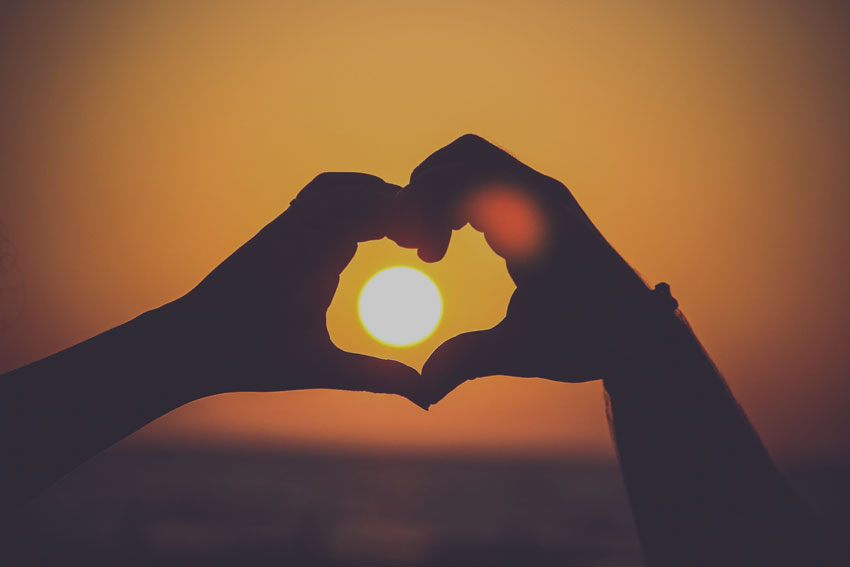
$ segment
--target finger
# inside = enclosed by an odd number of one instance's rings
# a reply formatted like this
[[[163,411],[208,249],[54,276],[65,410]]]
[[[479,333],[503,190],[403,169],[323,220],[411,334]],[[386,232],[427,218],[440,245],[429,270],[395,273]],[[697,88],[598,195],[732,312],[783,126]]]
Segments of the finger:
[[[402,247],[416,248],[421,259],[428,262],[434,262],[442,259],[447,249],[450,239],[452,229],[451,220],[445,217],[447,210],[444,206],[430,200],[440,195],[435,191],[425,191],[401,190],[394,201],[393,220],[388,235],[393,240]]]
[[[465,135],[433,153],[413,170],[409,185],[399,193],[397,210],[398,230],[388,236],[402,246],[418,248],[423,259],[434,260],[441,258],[447,246],[451,230],[461,228],[466,221],[461,219],[456,206],[462,199],[464,191],[475,184],[484,175],[495,175],[497,170],[501,170],[499,154],[506,154],[482,138],[472,135]]]
[[[423,390],[424,378],[414,369],[398,361],[383,359],[339,350],[325,377],[324,383],[333,388],[343,390],[393,394],[405,397],[427,411],[429,404],[424,401]]]
[[[442,223],[437,222],[433,222],[426,231],[419,232],[423,234],[422,243],[418,248],[417,253],[419,258],[426,262],[432,263],[441,260],[446,254],[451,238],[451,229],[447,227]]]
[[[467,184],[473,182],[477,179],[494,176],[516,176],[531,169],[499,147],[479,136],[472,134],[466,134],[433,153],[414,169],[409,182],[414,183],[424,176],[430,176],[442,170],[454,170],[455,174],[462,173],[461,177],[455,177],[458,181]]]
[[[498,147],[477,136],[466,135],[434,153],[415,169],[408,185],[397,195],[397,216],[406,229],[388,235],[402,246],[419,248],[421,258],[432,261],[441,258],[445,252],[452,229],[458,229],[468,222],[484,234],[494,251],[520,270],[539,261],[547,253],[547,246],[556,234],[552,226],[572,221],[576,215],[560,219],[558,212],[578,207],[568,191],[560,183],[537,172]]]
[[[501,329],[497,326],[493,329],[462,334],[450,339],[438,347],[425,363],[422,373],[425,384],[425,401],[430,404],[435,404],[462,383],[475,378],[497,375],[510,375],[521,376],[525,374],[519,369],[516,342],[506,340]]]
[[[325,281],[330,282],[343,271],[355,254],[358,242],[379,239],[387,235],[392,215],[395,198],[400,188],[372,175],[357,173],[334,172],[320,174],[303,189],[293,201],[290,207],[270,226],[277,238],[286,248],[310,262],[317,262],[326,273]]]
[[[293,228],[303,230],[337,241],[341,240],[353,243],[383,238],[388,232],[394,200],[400,188],[395,185],[387,183],[380,178],[369,174],[345,172],[327,172],[319,175],[300,191],[287,210],[279,219],[289,233]]]

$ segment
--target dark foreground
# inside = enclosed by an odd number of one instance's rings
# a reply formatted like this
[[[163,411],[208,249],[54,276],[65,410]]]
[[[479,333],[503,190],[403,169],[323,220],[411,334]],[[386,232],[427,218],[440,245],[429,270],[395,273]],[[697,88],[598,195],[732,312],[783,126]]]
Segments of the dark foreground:
[[[136,452],[112,451],[88,463],[16,515],[4,530],[2,565],[171,565],[419,566],[554,565],[641,566],[637,540],[619,473],[614,465],[527,460],[319,455],[300,452],[261,454],[145,450]],[[850,529],[845,510],[850,510],[850,465],[808,465],[788,469],[794,484],[842,538]]]

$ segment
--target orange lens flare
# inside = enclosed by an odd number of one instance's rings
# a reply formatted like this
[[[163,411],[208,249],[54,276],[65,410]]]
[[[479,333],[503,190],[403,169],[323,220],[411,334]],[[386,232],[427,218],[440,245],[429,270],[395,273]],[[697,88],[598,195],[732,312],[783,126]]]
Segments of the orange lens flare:
[[[471,225],[477,230],[484,232],[487,241],[498,254],[513,260],[529,260],[534,258],[540,251],[544,243],[545,229],[545,220],[540,204],[516,187],[505,185],[485,187],[475,192],[467,201],[464,212]]]

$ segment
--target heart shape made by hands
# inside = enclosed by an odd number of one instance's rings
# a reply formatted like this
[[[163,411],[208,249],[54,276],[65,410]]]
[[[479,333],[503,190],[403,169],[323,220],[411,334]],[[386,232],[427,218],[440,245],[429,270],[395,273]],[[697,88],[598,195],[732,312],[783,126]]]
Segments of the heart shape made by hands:
[[[659,307],[658,294],[652,294],[640,277],[604,239],[564,184],[533,169],[483,138],[467,134],[433,153],[412,172],[409,184],[397,195],[396,225],[389,236],[402,246],[416,249],[420,258],[432,263],[444,258],[454,231],[468,224],[482,232],[492,251],[505,260],[507,269],[516,286],[503,319],[490,329],[459,334],[439,345],[422,368],[425,403],[435,403],[462,382],[482,376],[499,375],[547,378],[570,383],[617,376],[652,348],[653,329],[676,320],[667,301]]]
[[[508,302],[515,288],[515,284],[507,272],[504,260],[495,255],[488,246],[482,233],[467,226],[454,234],[446,256],[438,262],[429,264],[418,258],[415,250],[400,247],[389,239],[361,243],[355,256],[340,276],[340,282],[327,313],[327,325],[332,341],[343,350],[384,358],[394,359],[420,370],[431,353],[446,340],[465,332],[491,328],[504,318]],[[372,275],[389,266],[410,266],[427,274],[437,285],[443,299],[443,317],[434,332],[423,341],[409,346],[397,347],[381,343],[368,334],[359,318],[357,310],[358,297],[364,285]]]
[[[563,184],[531,168],[484,139],[468,134],[432,154],[412,172],[409,184],[394,197],[392,219],[385,235],[431,264],[425,271],[447,277],[438,284],[453,297],[457,288],[466,291],[446,306],[447,320],[439,333],[401,356],[400,349],[377,345],[361,331],[355,313],[355,296],[368,275],[393,263],[410,264],[413,256],[388,241],[363,245],[363,261],[357,260],[342,273],[340,286],[327,313],[328,332],[338,347],[357,352],[370,351],[388,358],[401,358],[418,368],[435,345],[439,345],[421,367],[422,379],[414,397],[423,408],[437,401],[465,380],[492,375],[545,378],[574,383],[618,375],[651,349],[654,325],[670,323],[672,310],[658,304],[657,296],[605,240]],[[445,256],[454,232],[468,225],[483,233],[492,255],[479,242],[473,251],[458,255],[464,269],[435,264]],[[482,267],[503,260],[516,287],[511,295],[511,283]],[[454,334],[472,327],[487,329]],[[510,293],[507,310],[501,309]]]

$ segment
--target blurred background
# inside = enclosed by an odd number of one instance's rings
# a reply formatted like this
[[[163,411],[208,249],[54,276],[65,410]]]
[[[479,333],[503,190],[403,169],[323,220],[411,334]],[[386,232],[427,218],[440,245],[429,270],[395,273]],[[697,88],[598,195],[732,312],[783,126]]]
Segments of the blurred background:
[[[834,1],[602,2],[184,2],[0,2],[0,373],[46,356],[180,296],[281,211],[312,177],[325,170],[365,171],[402,185],[417,162],[464,132],[478,133],[568,185],[598,227],[649,282],[666,281],[782,469],[818,511],[846,535],[850,444],[850,301],[846,298],[850,263],[850,74],[850,9]],[[324,391],[216,396],[190,404],[160,419],[72,474],[33,504],[11,532],[15,549],[61,557],[175,563],[291,558],[298,564],[515,564],[511,557],[536,557],[538,563],[635,565],[637,546],[605,419],[601,387],[495,377],[465,385],[428,413],[391,397]],[[340,347],[420,365],[440,342],[459,332],[488,327],[500,320],[514,285],[479,233],[468,228],[456,234],[445,261],[428,266],[385,240],[364,244],[344,274],[327,318],[331,336]],[[369,339],[357,320],[355,297],[369,274],[402,262],[427,272],[444,292],[445,319],[430,340],[409,349],[391,349]]]

